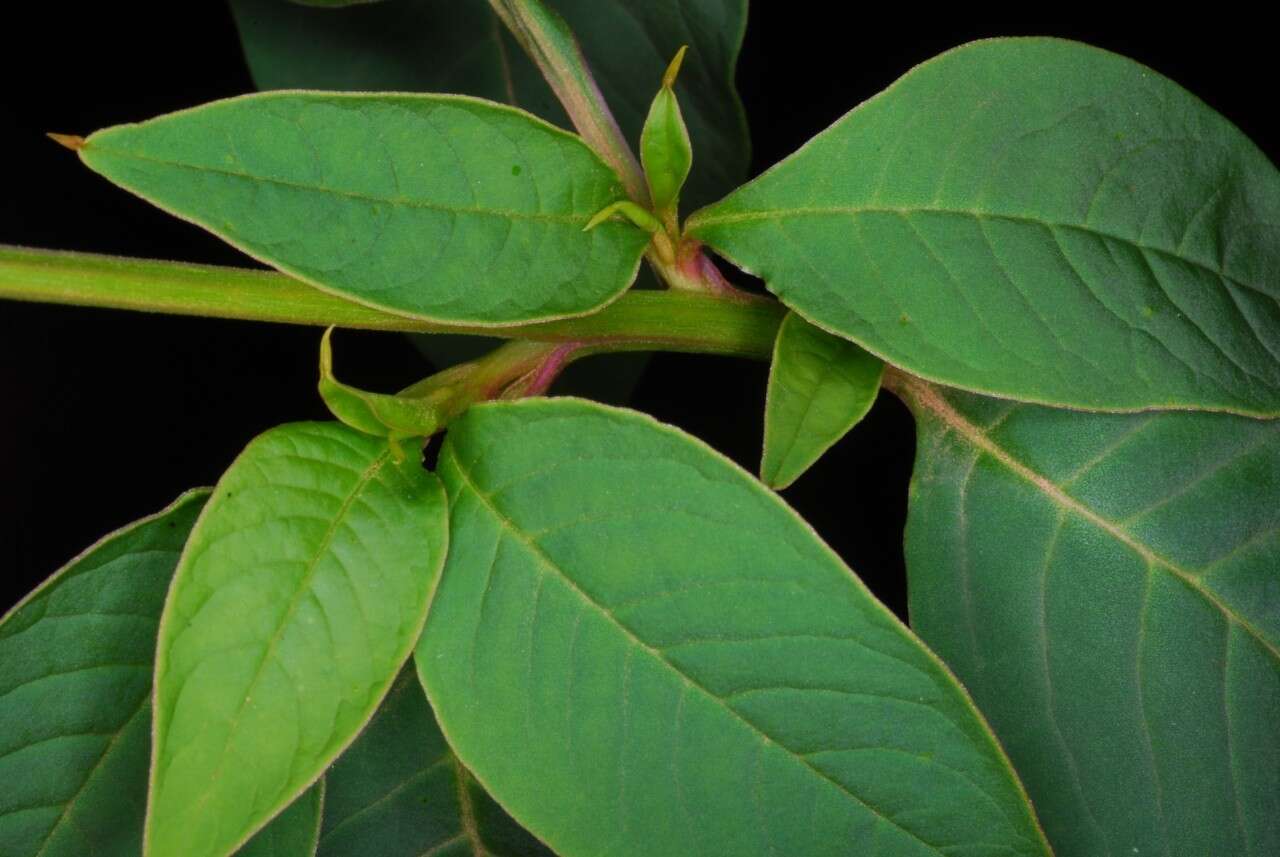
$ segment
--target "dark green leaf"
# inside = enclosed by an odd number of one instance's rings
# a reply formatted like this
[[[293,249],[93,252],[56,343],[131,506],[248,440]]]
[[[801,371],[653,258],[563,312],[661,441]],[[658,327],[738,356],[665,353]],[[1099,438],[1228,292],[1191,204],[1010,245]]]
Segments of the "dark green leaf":
[[[913,382],[902,388],[920,423],[920,440],[907,534],[912,624],[958,673],[992,723],[1027,785],[1059,857],[1111,855],[1275,855],[1280,846],[1280,424],[1218,414],[1174,413],[1131,415],[1082,414],[986,399]]]
[[[768,173],[690,219],[690,232],[765,280],[784,302],[825,329],[839,333],[912,373],[955,386],[1015,399],[1109,410],[1177,406],[1280,415],[1280,173],[1240,131],[1174,83],[1127,59],[1079,43],[1037,38],[977,41],[925,63],[833,125]]]
[[[1045,854],[1047,849],[1012,771],[975,708],[944,666],[904,628],[791,510],[756,480],[696,440],[638,414],[566,398],[477,406],[452,426],[440,456],[440,471],[452,502],[449,561],[415,658],[445,735],[474,774],[516,819],[562,855],[753,854]]]
[[[512,108],[463,97],[292,92],[245,96],[94,133],[78,151],[86,164],[119,185],[211,231],[247,253],[313,285],[366,304],[423,319],[491,326],[585,314],[611,301],[632,283],[649,235],[625,223],[611,222],[585,233],[582,228],[592,215],[623,195],[614,175],[579,139]]]
[[[459,92],[513,104],[562,125],[567,121],[553,94],[483,0],[400,0],[342,10],[307,10],[274,0],[231,0],[251,70],[259,88],[377,91]],[[638,3],[633,0],[556,0],[551,4],[572,26],[605,97],[628,140],[637,141],[651,100],[669,60],[681,45],[691,45],[678,87],[697,159],[684,199],[700,206],[728,192],[744,179],[750,155],[746,120],[732,80],[747,16],[747,0],[667,0]]]
[[[315,857],[325,802],[325,781],[321,779],[261,830],[237,852],[238,857]]]
[[[154,736],[147,842],[150,857],[218,857],[231,852],[307,788],[355,737],[383,697],[419,634],[447,544],[446,502],[439,481],[415,460],[395,461],[386,443],[335,424],[303,423],[273,429],[252,442],[222,478],[188,541],[166,603],[157,650]]]
[[[789,312],[779,328],[771,366],[767,394],[761,479],[778,490],[791,484],[864,417],[877,399],[884,363],[852,343],[818,329],[795,314]]]
[[[499,855],[503,857],[544,857],[551,854],[505,815],[479,788],[447,746],[412,667],[406,668],[358,740],[344,753],[326,775],[328,787],[325,817],[318,857],[419,857],[423,855]]]
[[[8,857],[83,857],[136,857],[141,849],[150,733],[150,695],[155,637],[164,597],[182,546],[208,494],[204,490],[185,494],[164,511],[110,534],[67,564],[0,620],[0,818],[0,853]]]

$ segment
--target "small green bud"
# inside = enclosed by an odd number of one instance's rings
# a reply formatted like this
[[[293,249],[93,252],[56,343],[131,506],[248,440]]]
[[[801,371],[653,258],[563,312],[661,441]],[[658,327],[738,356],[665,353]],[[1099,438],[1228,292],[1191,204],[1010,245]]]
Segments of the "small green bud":
[[[678,51],[663,77],[662,87],[653,101],[641,135],[641,157],[653,202],[655,211],[666,218],[674,220],[680,192],[690,171],[692,160],[691,143],[676,96],[672,88],[687,49],[686,45]]]

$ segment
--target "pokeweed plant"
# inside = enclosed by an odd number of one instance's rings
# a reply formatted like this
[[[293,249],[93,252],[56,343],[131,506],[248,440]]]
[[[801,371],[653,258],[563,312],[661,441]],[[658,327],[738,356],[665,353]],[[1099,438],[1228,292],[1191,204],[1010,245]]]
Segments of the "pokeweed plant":
[[[280,270],[280,274],[17,248],[0,249],[0,294],[7,297],[324,326],[319,391],[337,421],[278,426],[252,441],[212,491],[195,491],[82,552],[0,620],[0,853],[7,855],[652,855],[656,854],[1271,855],[1280,848],[1280,178],[1265,154],[1207,106],[1150,69],[1087,45],[1038,37],[968,43],[921,65],[745,186],[746,129],[731,82],[746,0],[541,0],[336,2],[233,1],[250,65],[264,91],[81,137],[54,135],[95,172]],[[882,385],[908,403],[920,435],[906,535],[912,629],[903,626],[778,495],[865,414]],[[633,411],[546,394],[565,364],[599,353],[658,350],[731,354],[771,361],[759,480],[687,434]],[[511,342],[393,394],[358,390],[334,375],[332,327],[503,337]],[[776,300],[731,286],[707,251],[761,278]],[[663,288],[630,290],[643,260]],[[425,439],[444,433],[433,471],[422,465]]]

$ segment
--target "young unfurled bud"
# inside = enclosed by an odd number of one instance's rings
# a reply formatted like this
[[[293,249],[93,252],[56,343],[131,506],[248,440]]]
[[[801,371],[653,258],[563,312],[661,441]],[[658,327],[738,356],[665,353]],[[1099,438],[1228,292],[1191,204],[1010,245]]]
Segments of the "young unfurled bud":
[[[367,392],[337,381],[333,376],[331,336],[333,327],[324,332],[321,343],[319,392],[330,412],[340,421],[357,431],[389,439],[398,460],[402,457],[397,442],[403,439],[431,436],[442,426],[448,391],[437,391],[432,395],[418,398]]]
[[[677,100],[672,88],[688,46],[680,48],[663,77],[662,87],[653,101],[641,135],[641,158],[653,201],[654,209],[664,220],[674,220],[680,192],[690,170],[692,159],[691,143]]]

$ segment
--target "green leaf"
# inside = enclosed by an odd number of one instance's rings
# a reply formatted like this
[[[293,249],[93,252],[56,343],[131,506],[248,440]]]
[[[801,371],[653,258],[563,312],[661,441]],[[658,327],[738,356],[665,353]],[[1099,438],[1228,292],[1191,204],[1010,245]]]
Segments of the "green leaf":
[[[655,210],[663,213],[676,211],[681,190],[691,169],[692,151],[690,139],[673,86],[686,53],[686,48],[682,47],[670,64],[663,78],[662,86],[652,103],[641,134],[641,157]]]
[[[205,489],[186,493],[166,509],[108,535],[63,567],[0,620],[0,781],[6,784],[0,800],[0,852],[7,857],[50,857],[92,854],[102,857],[135,857],[142,849],[151,720],[150,691],[155,638],[165,594],[184,543],[209,493]],[[311,857],[319,822],[319,787],[315,787],[238,852],[245,857]]]
[[[332,423],[301,423],[275,428],[254,440],[221,479],[186,545],[166,603],[157,650],[153,757],[146,843],[150,857],[227,855],[307,788],[355,737],[390,686],[418,636],[447,545],[446,505],[440,482],[414,459],[396,463],[386,443]]]
[[[362,734],[327,773],[326,813],[317,857],[418,857],[423,854],[452,855],[496,854],[505,857],[540,857],[551,854],[527,833],[522,831],[476,784],[446,744],[412,668],[407,666]]]
[[[253,78],[261,89],[326,89],[368,91],[458,92],[514,104],[561,125],[568,121],[550,89],[483,0],[400,0],[340,10],[304,9],[274,0],[231,0]],[[734,71],[747,17],[747,0],[682,0],[660,3],[637,3],[632,0],[556,0],[550,4],[572,27],[602,92],[627,139],[638,140],[653,93],[671,56],[684,44],[691,46],[679,85],[693,146],[700,156],[684,195],[691,205],[704,205],[729,191],[745,178],[750,152],[747,123],[734,84]]]
[[[437,431],[448,413],[447,408],[453,392],[447,388],[433,390],[430,395],[415,397],[372,393],[338,382],[333,374],[331,337],[333,328],[329,327],[323,335],[321,343],[319,392],[326,405],[335,417],[349,427],[374,436],[388,438],[396,449],[395,441],[413,437],[428,437]]]
[[[0,815],[0,852],[7,857],[80,857],[90,853],[104,857],[136,857],[141,848],[149,746],[150,694],[155,636],[165,592],[185,540],[208,494],[197,490],[184,495],[165,510],[108,535],[64,566],[0,620]]]
[[[1267,855],[1280,853],[1280,452],[1280,424],[1207,413],[1084,414],[991,400],[912,382],[901,388],[919,420],[920,438],[907,533],[911,618],[916,629],[952,665],[988,716],[1026,784],[1059,857],[1107,854]]]
[[[754,478],[690,437],[635,413],[567,398],[478,405],[452,426],[440,455],[440,471],[451,500],[451,550],[416,660],[444,734],[477,778],[518,821],[564,857],[581,855],[938,853],[1047,854],[1041,835],[1015,776],[978,713],[947,669],[904,628],[792,511]]]
[[[315,857],[317,848],[325,800],[325,781],[321,779],[268,824],[237,852],[238,857]]]
[[[819,329],[790,312],[781,323],[775,344],[767,392],[763,457],[760,471],[763,482],[777,489],[785,488],[807,471],[820,457],[866,415],[876,400],[884,367],[882,362],[856,345]]]
[[[371,306],[427,320],[494,326],[586,314],[614,300],[634,279],[648,236],[626,223],[609,222],[587,233],[581,229],[592,215],[623,195],[613,172],[576,137],[512,108],[463,97],[290,92],[245,96],[97,132],[78,147],[83,162],[107,178],[172,213],[204,227],[250,255],[318,287]]]
[[[765,281],[785,303],[809,319],[915,374],[961,388],[1022,400],[1108,410],[1187,406],[1259,415],[1280,415],[1280,173],[1240,131],[1174,83],[1130,60],[1074,42],[1038,38],[989,40],[960,47],[920,66],[823,132],[771,171],[689,220],[690,232]]]

